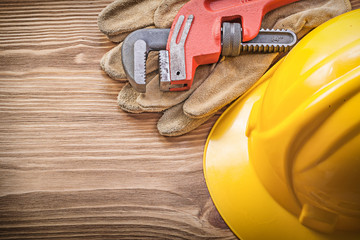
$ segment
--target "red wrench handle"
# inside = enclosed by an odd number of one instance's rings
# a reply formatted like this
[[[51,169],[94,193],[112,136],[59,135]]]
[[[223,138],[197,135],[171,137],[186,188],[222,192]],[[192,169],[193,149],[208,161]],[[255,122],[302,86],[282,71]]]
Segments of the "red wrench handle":
[[[186,75],[186,79],[179,81],[178,79],[175,84],[187,84],[186,89],[190,89],[196,69],[199,65],[209,64],[217,62],[221,53],[221,24],[225,21],[241,21],[243,30],[242,35],[243,42],[249,41],[257,36],[260,29],[263,16],[268,12],[274,9],[290,3],[298,1],[299,0],[192,0],[181,8],[174,20],[167,43],[167,50],[170,51],[170,40],[173,34],[175,26],[180,16],[184,16],[185,20],[191,15],[193,15],[193,20],[184,45]],[[177,38],[179,42],[182,34],[185,24],[182,24],[179,36]],[[170,67],[172,60],[170,58]],[[175,91],[181,89],[174,89]]]

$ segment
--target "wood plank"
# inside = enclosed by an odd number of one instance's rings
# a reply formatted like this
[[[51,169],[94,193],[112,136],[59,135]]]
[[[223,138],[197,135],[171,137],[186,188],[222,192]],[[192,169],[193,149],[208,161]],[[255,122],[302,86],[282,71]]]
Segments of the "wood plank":
[[[158,135],[155,124],[161,114],[149,114],[133,115],[122,112],[116,107],[116,97],[123,84],[110,79],[99,69],[99,58],[114,46],[97,28],[97,13],[111,1],[81,1],[81,4],[70,1],[1,1],[0,6],[0,80],[0,223],[0,239],[49,239],[53,238],[74,239],[191,239],[234,238],[233,234],[221,220],[209,197],[202,173],[202,151],[208,132],[216,118],[210,121],[192,134],[176,138],[165,138]]]
[[[123,113],[116,105],[116,97],[123,84],[113,80],[106,76],[99,67],[99,61],[103,54],[115,46],[97,29],[97,14],[112,0],[57,1],[31,0],[11,1],[0,1],[0,239],[221,239],[236,239],[217,212],[207,190],[202,171],[202,154],[207,135],[218,116],[214,117],[198,129],[184,136],[172,138],[159,136],[155,125],[161,114],[150,113],[137,115]],[[360,8],[360,0],[354,0],[353,7]]]

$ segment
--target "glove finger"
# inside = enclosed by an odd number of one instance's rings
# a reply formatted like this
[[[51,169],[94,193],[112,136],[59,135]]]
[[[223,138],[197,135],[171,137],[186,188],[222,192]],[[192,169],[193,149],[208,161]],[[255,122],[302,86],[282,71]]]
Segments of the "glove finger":
[[[146,87],[146,93],[141,93],[137,99],[137,103],[145,110],[151,112],[160,112],[180,103],[187,99],[197,87],[201,85],[201,84],[209,75],[214,68],[215,64],[209,65],[200,66],[197,71],[195,75],[192,87],[188,91],[170,92],[165,92],[160,90],[159,75],[155,76],[154,79],[149,82]]]
[[[152,112],[157,112],[157,111],[149,109],[145,109],[141,107],[137,101],[141,93],[137,92],[131,85],[132,84],[127,83],[121,90],[118,95],[117,102],[121,109],[127,112],[133,113]],[[154,80],[152,79],[149,81],[151,82]]]
[[[159,28],[170,28],[175,17],[179,11],[182,6],[190,0],[163,0],[160,4],[160,5],[156,10],[154,16],[154,22],[156,27]]]
[[[118,100],[118,105],[119,105],[121,109],[127,112],[134,113],[140,113],[144,112],[137,102],[136,101],[137,98],[139,94],[136,90],[132,88],[132,87],[128,82],[121,90],[118,95],[117,102]]]
[[[271,54],[245,54],[238,57],[228,58],[224,61],[219,63],[212,74],[206,79],[206,83],[202,84],[189,98],[184,105],[184,113],[192,118],[202,118],[211,115],[235,99],[247,90],[263,75],[278,53],[273,53]]]
[[[164,136],[179,136],[191,131],[201,125],[205,122],[212,117],[212,115],[202,118],[194,119],[189,117],[184,114],[183,109],[183,102],[165,111],[163,115],[159,120],[157,126],[159,133]]]
[[[158,130],[161,135],[168,136],[179,136],[191,131],[201,125],[213,116],[212,115],[203,118],[195,119],[190,118],[186,116],[183,112],[183,102],[165,111],[163,115],[159,120],[157,126]],[[130,84],[126,84],[119,93],[118,98],[118,103],[121,109],[128,112],[133,113],[141,113],[145,111],[136,103],[136,98],[138,97],[139,93],[132,88]]]
[[[100,65],[103,70],[113,79],[121,81],[126,81],[127,79],[122,63],[122,59],[121,52],[122,43],[120,43],[120,44],[112,49],[103,56],[100,62]],[[150,52],[148,58],[147,57],[146,69],[147,79],[151,79],[157,74],[158,64],[158,54],[155,52]]]
[[[184,111],[189,117],[196,118],[201,118],[215,112],[235,99],[240,96],[258,80],[271,64],[273,60],[277,55],[275,54],[245,54],[234,58],[228,58],[222,63],[218,65],[214,71],[204,83],[197,89],[193,93],[184,104]],[[318,1],[304,0],[275,10],[268,14],[264,20],[264,26],[271,28],[275,27],[280,28],[291,29],[298,34],[302,34],[309,31],[312,28],[348,10],[348,1],[340,0],[322,0]],[[289,16],[289,12],[294,14]]]
[[[154,19],[153,21],[155,11],[160,4],[161,0],[139,0],[135,1],[131,0],[119,0],[115,1],[102,10],[98,18],[98,27],[111,41],[120,42],[131,32],[138,29],[143,28],[154,25]]]

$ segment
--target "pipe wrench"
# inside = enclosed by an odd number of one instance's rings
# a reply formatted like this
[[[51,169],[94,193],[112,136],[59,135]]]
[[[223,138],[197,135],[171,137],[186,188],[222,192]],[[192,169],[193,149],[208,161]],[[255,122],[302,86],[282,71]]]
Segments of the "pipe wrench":
[[[149,51],[159,51],[160,90],[165,91],[181,91],[190,89],[197,67],[201,65],[216,63],[221,56],[237,56],[244,52],[267,52],[286,51],[297,42],[296,36],[292,31],[284,30],[260,29],[263,16],[270,11],[299,0],[192,0],[181,8],[174,20],[171,29],[141,29],[130,34],[124,41],[122,48],[122,60],[125,72],[131,85],[139,92],[146,92],[146,61]]]

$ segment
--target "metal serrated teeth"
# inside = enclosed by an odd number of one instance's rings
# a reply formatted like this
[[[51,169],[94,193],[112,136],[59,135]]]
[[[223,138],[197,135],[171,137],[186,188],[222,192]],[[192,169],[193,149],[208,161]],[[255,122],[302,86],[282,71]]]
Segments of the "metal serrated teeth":
[[[281,52],[288,51],[296,42],[296,35],[292,32],[288,30],[280,29],[260,29],[258,36],[252,40],[248,42],[241,43],[241,51],[252,52]]]
[[[278,52],[282,52],[289,51],[291,47],[286,45],[278,45],[260,44],[250,44],[248,45],[241,45],[241,51],[244,52],[258,52],[267,53]]]
[[[146,88],[145,89],[146,83],[146,65],[147,55],[146,46],[146,42],[142,40],[139,40],[135,42],[134,47],[134,79],[138,86],[138,90],[141,92],[145,92]]]
[[[169,56],[169,52],[166,50],[162,50],[160,51],[159,52],[159,66],[160,84],[160,89],[163,91],[169,91],[170,87],[171,87],[170,78]]]
[[[169,70],[168,67],[169,64],[168,51],[164,50],[160,51],[159,52],[159,67],[160,79],[164,80],[168,79]]]
[[[141,61],[142,59],[142,64],[144,67],[141,71],[140,69],[138,70],[142,72],[141,73],[141,74],[145,82],[146,80],[146,68],[147,54],[148,53],[144,52]]]

